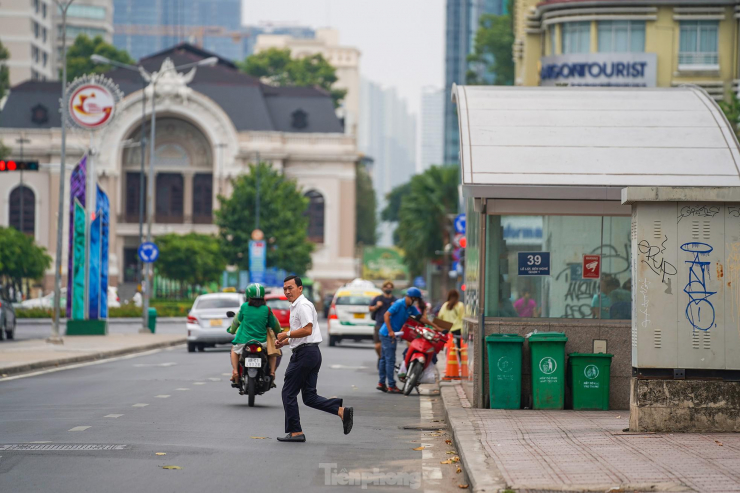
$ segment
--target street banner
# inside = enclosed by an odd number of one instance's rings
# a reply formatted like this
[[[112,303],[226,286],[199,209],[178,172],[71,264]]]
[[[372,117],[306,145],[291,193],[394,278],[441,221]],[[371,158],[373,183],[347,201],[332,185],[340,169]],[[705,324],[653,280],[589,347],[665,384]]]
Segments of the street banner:
[[[74,272],[73,267],[75,236],[75,221],[76,201],[84,208],[86,200],[86,175],[87,155],[85,155],[75,167],[71,173],[70,182],[70,194],[68,258],[68,273],[67,286],[70,287],[74,285]],[[72,295],[72,289],[68,289],[68,295],[66,301],[66,312],[68,315],[73,312],[72,307],[73,296]],[[81,235],[84,237],[84,228]],[[80,308],[84,311],[84,306]],[[83,248],[84,246],[84,238],[83,239]]]
[[[73,277],[72,290],[68,289],[68,305],[71,303],[72,320],[80,320],[84,319],[84,297],[85,281],[84,277],[85,269],[85,211],[77,198],[74,202],[75,211],[73,224],[74,228],[73,271]]]
[[[101,223],[100,262],[100,307],[99,318],[104,319],[108,319],[108,289],[109,267],[109,224],[110,206],[107,194],[98,186],[97,208]]]
[[[381,281],[385,280],[404,281],[410,279],[408,268],[404,261],[404,254],[400,249],[392,248],[369,246],[363,247],[363,259],[362,278],[369,280]]]
[[[264,240],[258,241],[253,240],[249,242],[249,266],[250,282],[264,284],[265,282],[266,258],[266,243]]]
[[[91,223],[90,240],[89,279],[89,319],[98,319],[99,315],[100,301],[100,260],[101,222],[98,211],[95,218]]]

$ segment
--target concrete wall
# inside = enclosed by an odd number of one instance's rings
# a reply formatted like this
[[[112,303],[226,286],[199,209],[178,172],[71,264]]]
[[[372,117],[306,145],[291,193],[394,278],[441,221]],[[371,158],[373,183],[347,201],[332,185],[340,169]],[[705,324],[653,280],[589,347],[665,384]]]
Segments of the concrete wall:
[[[593,340],[598,339],[607,341],[607,352],[614,355],[611,367],[610,392],[610,409],[629,409],[630,401],[631,357],[631,326],[629,320],[619,321],[602,321],[591,319],[582,320],[558,319],[491,319],[485,321],[485,335],[497,333],[513,333],[523,336],[535,330],[539,332],[564,332],[568,338],[565,349],[566,355],[574,352],[593,353]],[[477,320],[466,318],[465,323],[469,336],[469,340],[473,341],[468,352],[472,385],[472,399],[474,407],[483,407],[489,386],[487,366],[482,369],[481,362],[480,344],[475,343],[481,339]],[[522,407],[531,407],[531,363],[528,343],[525,341],[523,348],[522,395]],[[566,407],[570,406],[571,398],[569,390],[566,385]]]

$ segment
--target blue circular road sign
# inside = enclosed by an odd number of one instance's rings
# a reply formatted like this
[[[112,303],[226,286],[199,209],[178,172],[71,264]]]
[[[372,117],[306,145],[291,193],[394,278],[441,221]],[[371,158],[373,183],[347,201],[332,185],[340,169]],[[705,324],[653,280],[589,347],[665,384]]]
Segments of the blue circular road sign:
[[[140,259],[145,263],[153,263],[158,259],[159,253],[158,247],[152,242],[143,242],[138,249],[138,254]]]
[[[461,213],[455,218],[454,222],[454,226],[456,233],[465,235],[466,231],[466,217],[465,213]]]

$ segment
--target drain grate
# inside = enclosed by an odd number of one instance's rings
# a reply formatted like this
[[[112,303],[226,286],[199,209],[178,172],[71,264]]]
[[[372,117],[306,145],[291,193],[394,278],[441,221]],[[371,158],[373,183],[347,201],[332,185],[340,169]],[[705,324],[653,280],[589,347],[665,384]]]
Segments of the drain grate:
[[[10,444],[8,445],[0,445],[0,451],[90,451],[113,450],[122,450],[130,447],[126,445],[81,444]]]

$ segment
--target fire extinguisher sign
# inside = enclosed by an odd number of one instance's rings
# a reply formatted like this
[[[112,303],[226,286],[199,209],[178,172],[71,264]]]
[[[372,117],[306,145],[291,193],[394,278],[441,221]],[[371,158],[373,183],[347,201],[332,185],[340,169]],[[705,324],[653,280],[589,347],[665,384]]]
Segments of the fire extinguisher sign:
[[[583,255],[582,274],[583,279],[600,279],[601,263],[601,255]]]

